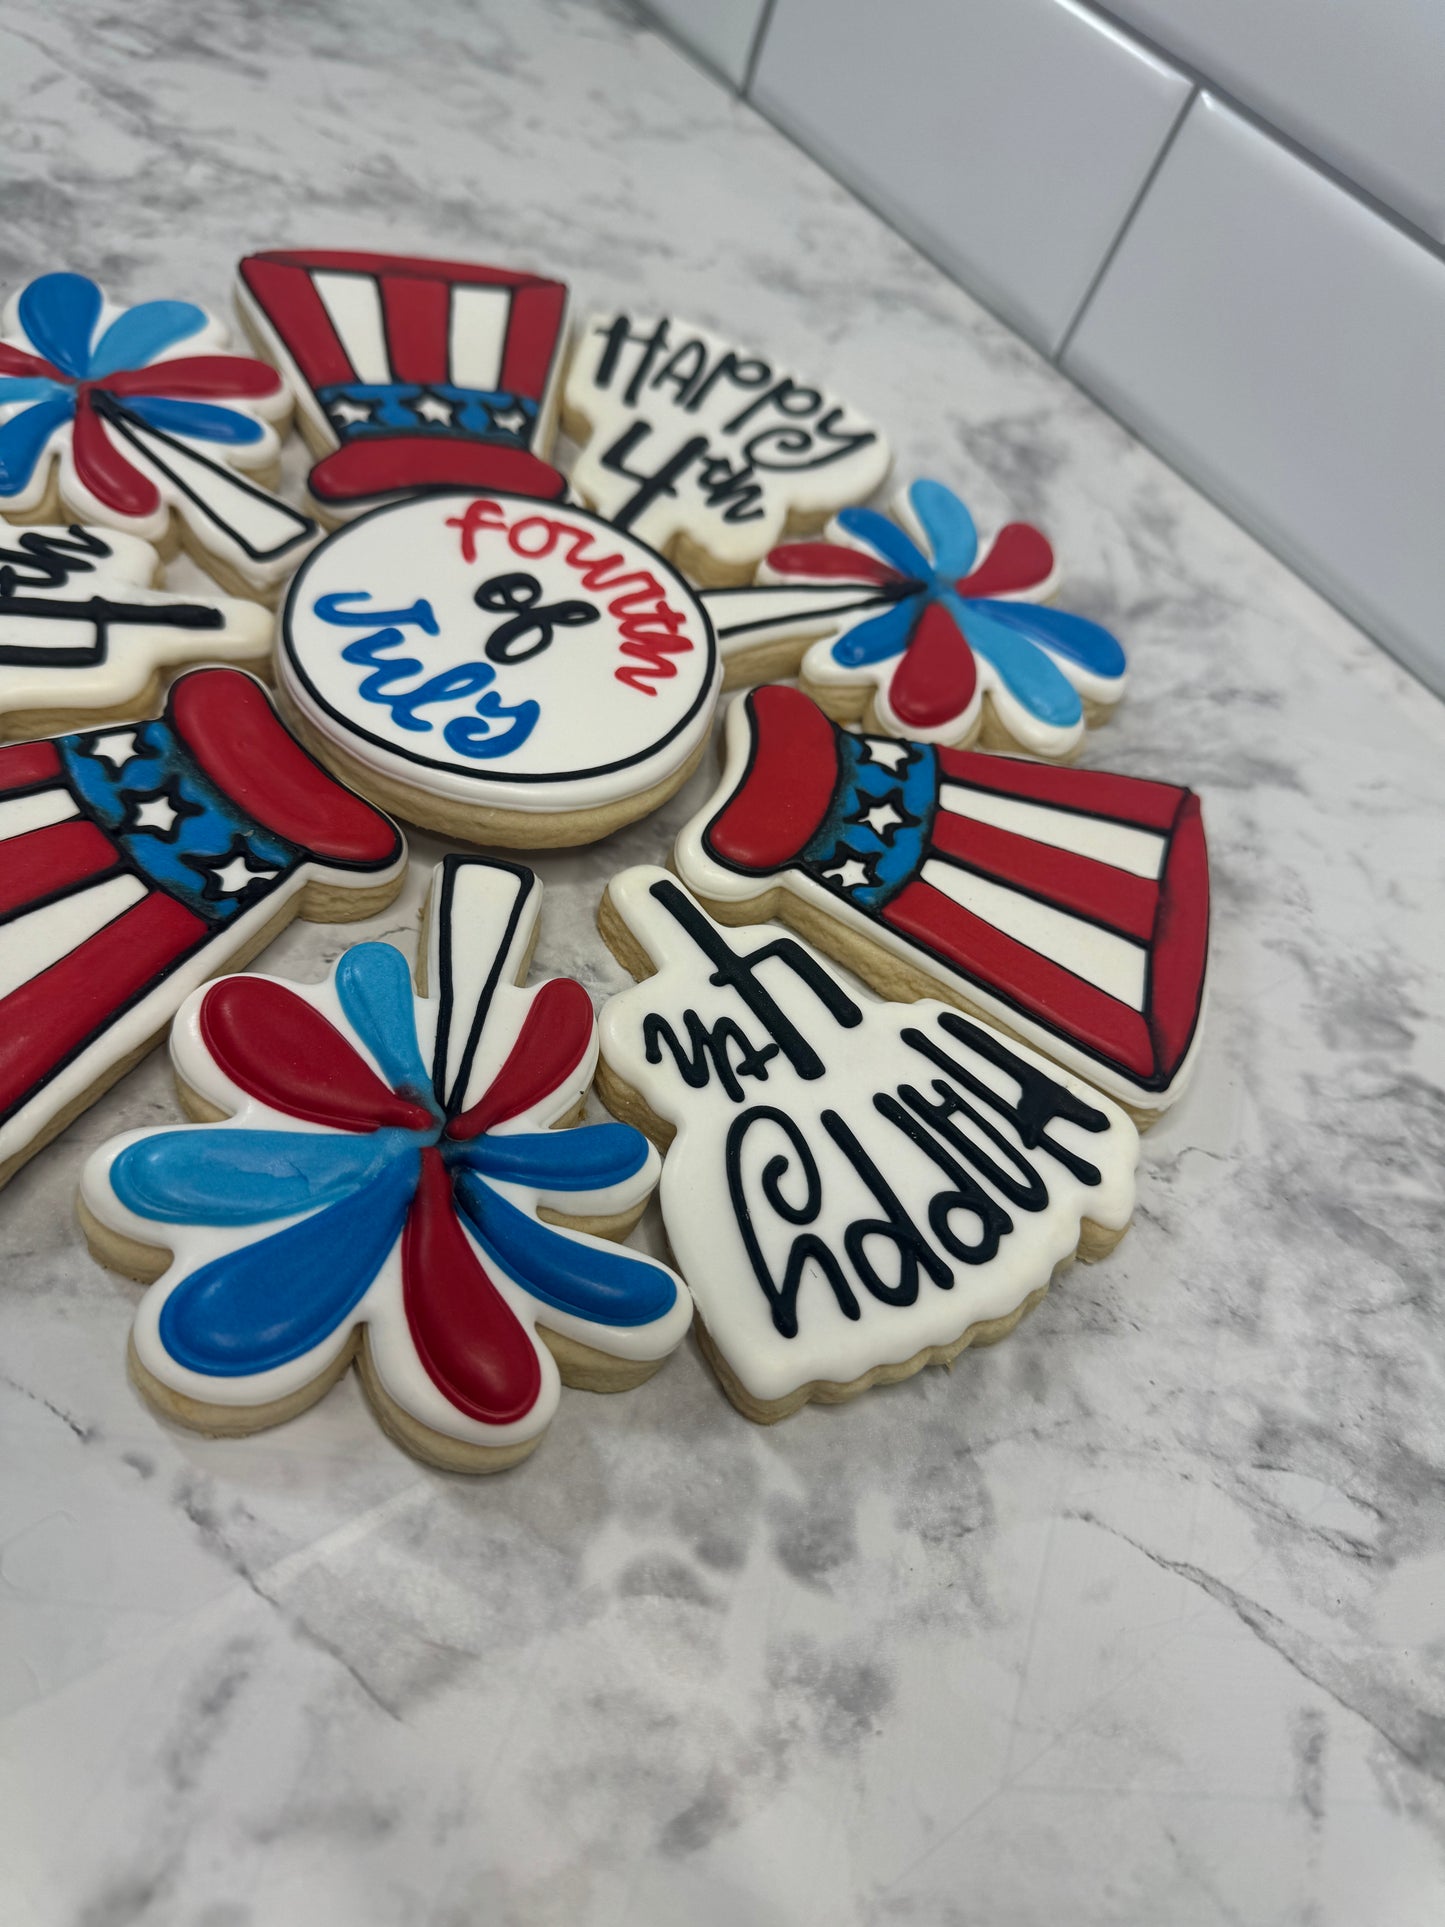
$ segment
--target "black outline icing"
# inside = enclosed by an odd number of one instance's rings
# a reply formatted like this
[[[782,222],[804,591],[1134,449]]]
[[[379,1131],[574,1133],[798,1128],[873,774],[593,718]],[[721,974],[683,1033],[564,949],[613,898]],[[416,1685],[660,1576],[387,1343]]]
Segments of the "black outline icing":
[[[462,1108],[482,1032],[527,905],[533,901],[539,886],[536,873],[527,866],[500,859],[452,854],[442,858],[442,875],[428,915],[438,920],[437,985],[428,984],[428,993],[437,997],[437,1021],[432,1056],[432,1087],[436,1101],[450,1119]],[[452,904],[456,876],[463,868],[476,868],[513,875],[521,883],[475,1008],[455,1073],[448,1080],[446,1055],[450,1037],[454,998],[452,955]],[[456,1103],[449,1106],[446,1091],[448,1081],[456,1095]]]

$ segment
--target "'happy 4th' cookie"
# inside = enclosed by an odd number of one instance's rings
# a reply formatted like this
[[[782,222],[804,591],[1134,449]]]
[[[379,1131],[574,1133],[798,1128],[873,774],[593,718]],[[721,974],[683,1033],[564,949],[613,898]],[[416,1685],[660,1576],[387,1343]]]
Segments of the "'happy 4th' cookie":
[[[333,524],[398,493],[438,487],[496,488],[551,499],[564,493],[564,478],[548,461],[555,430],[557,389],[565,348],[566,284],[526,273],[480,265],[353,251],[269,251],[248,256],[239,265],[237,304],[243,323],[263,353],[284,372],[297,391],[301,429],[317,458],[308,491],[322,516]]]
[[[1208,860],[1198,797],[1176,785],[843,731],[797,689],[770,685],[735,700],[727,720],[724,772],[714,797],[678,836],[674,861],[684,882],[726,923],[781,917],[890,997],[938,995],[997,1023],[1111,1096],[1142,1122],[1156,1117],[1181,1094],[1198,1054],[1209,928]]]
[[[618,314],[589,315],[574,346],[564,389],[564,428],[582,446],[568,479],[587,505],[667,555],[699,583],[742,583],[784,534],[819,530],[838,507],[867,498],[888,473],[889,453],[881,432],[838,398],[779,369],[770,361],[682,320]]]
[[[937,482],[920,480],[899,495],[893,521],[867,508],[846,508],[834,519],[826,541],[786,544],[768,553],[756,586],[712,591],[703,598],[717,630],[727,685],[799,673],[802,686],[835,720],[896,736],[957,747],[1017,748],[1047,759],[1067,759],[1079,749],[1086,725],[1106,721],[1125,689],[1125,653],[1111,633],[1087,619],[1043,605],[1059,579],[1051,547],[1039,529],[1013,522],[981,546],[970,514],[958,496]]]
[[[432,493],[381,508],[335,533],[311,555],[293,583],[282,619],[277,676],[285,704],[318,754],[348,782],[404,817],[467,840],[538,849],[588,842],[652,810],[679,787],[702,756],[721,677],[711,628],[686,583],[651,550],[579,509],[511,495]]]
[[[221,970],[240,968],[297,915],[342,922],[375,914],[395,895],[405,871],[405,846],[394,824],[315,765],[283,727],[258,681],[235,669],[200,669],[179,677],[157,719],[0,746],[0,1185],[154,1045],[189,992]]]
[[[660,1200],[673,1253],[698,1305],[700,1343],[732,1400],[749,1418],[770,1423],[813,1399],[833,1403],[1006,1335],[1072,1257],[1101,1258],[1125,1232],[1133,1207],[1138,1134],[1120,1108],[992,1029],[934,1001],[894,1004],[855,995],[813,950],[773,927],[740,934],[721,928],[665,870],[641,867],[612,880],[598,922],[622,963],[646,982],[611,999],[603,1011],[600,1087],[608,1106],[668,1146]]]
[[[149,543],[104,529],[74,525],[7,530],[0,524],[0,737],[39,735],[81,724],[133,718],[155,707],[164,671],[191,661],[226,661],[268,667],[274,628],[273,614],[258,603],[208,594],[175,594],[157,589],[160,560]]]
[[[7,305],[0,348],[0,514],[14,522],[51,523],[72,518],[150,541],[168,556],[180,539],[206,569],[231,591],[273,597],[317,532],[315,523],[261,486],[275,480],[279,455],[278,429],[291,413],[291,397],[277,371],[254,359],[223,353],[228,335],[216,320],[192,303],[167,299],[118,308],[85,276],[60,271],[33,280]]]
[[[138,1310],[131,1345],[132,1376],[165,1414],[213,1435],[240,1435],[291,1418],[321,1396],[356,1358],[365,1389],[388,1433],[421,1457],[452,1471],[490,1472],[517,1462],[537,1445],[557,1408],[559,1380],[594,1390],[624,1390],[650,1376],[688,1331],[692,1302],[668,1269],[607,1240],[625,1235],[657,1182],[660,1160],[643,1135],[625,1124],[576,1125],[597,1056],[592,1004],[581,984],[561,978],[523,989],[541,891],[528,869],[450,856],[436,869],[426,921],[424,992],[414,997],[406,960],[388,943],[349,949],[324,985],[293,985],[263,976],[232,976],[197,993],[177,1016],[171,1056],[188,1111],[210,1121],[181,1129],[133,1131],[95,1152],[83,1174],[82,1221],[98,1258],[154,1283]]]

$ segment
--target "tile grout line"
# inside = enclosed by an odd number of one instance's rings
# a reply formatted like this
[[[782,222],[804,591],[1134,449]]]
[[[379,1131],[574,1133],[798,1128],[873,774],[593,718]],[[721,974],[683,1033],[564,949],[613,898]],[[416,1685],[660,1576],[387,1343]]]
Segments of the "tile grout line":
[[[757,70],[778,0],[764,0],[753,35],[738,92],[741,98],[749,102]]]
[[[1057,343],[1047,357],[1054,366],[1062,371],[1064,359],[1074,336],[1162,169],[1202,90],[1196,83],[1187,95],[1127,209],[1112,240],[1106,249]]]

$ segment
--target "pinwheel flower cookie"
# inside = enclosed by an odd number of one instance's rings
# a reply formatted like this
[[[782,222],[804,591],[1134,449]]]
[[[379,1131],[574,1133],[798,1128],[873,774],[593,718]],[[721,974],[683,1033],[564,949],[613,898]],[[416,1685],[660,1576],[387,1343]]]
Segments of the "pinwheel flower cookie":
[[[531,871],[501,862],[448,856],[436,869],[427,917],[423,989],[415,996],[402,954],[383,942],[352,947],[320,986],[238,975],[205,988],[180,1011],[171,1048],[185,1107],[205,1124],[130,1133],[99,1149],[83,1174],[81,1217],[97,1257],[153,1284],[139,1308],[131,1342],[131,1372],[146,1396],[168,1416],[212,1435],[241,1435],[291,1418],[323,1395],[353,1360],[385,1430],[418,1456],[451,1471],[490,1472],[517,1462],[536,1446],[557,1408],[560,1381],[601,1391],[639,1384],[676,1348],[691,1324],[690,1296],[667,1268],[618,1246],[656,1184],[661,1163],[643,1135],[623,1123],[576,1124],[598,1055],[592,1007],[583,987],[565,978],[522,989],[542,892]]]
[[[984,544],[959,496],[937,482],[920,479],[899,495],[892,520],[869,508],[845,508],[833,519],[827,540],[787,544],[769,552],[755,587],[714,591],[703,598],[718,634],[729,684],[800,671],[802,686],[834,719],[897,736],[962,748],[975,742],[1057,760],[1075,755],[1087,725],[1104,721],[1125,691],[1124,650],[1110,632],[1082,617],[1043,605],[1058,581],[1052,548],[1041,532],[1027,524],[1010,523]]]
[[[153,543],[167,555],[180,539],[206,569],[233,592],[273,596],[317,533],[315,522],[278,499],[265,485],[277,475],[278,432],[291,412],[291,397],[279,373],[259,360],[228,354],[225,329],[199,306],[179,300],[154,300],[125,309],[108,301],[93,280],[59,271],[33,280],[6,306],[0,349],[0,515],[16,522],[92,522]]]

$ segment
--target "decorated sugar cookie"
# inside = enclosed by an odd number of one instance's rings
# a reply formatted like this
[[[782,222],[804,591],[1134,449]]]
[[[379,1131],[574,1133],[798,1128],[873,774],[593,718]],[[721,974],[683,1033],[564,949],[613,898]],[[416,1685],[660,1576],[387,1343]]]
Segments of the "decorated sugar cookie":
[[[711,801],[680,833],[674,855],[679,874],[717,916],[730,923],[782,917],[889,996],[937,995],[996,1022],[1111,1096],[1145,1122],[1180,1096],[1197,1055],[1208,941],[1209,877],[1199,799],[1171,784],[843,731],[798,690],[771,684],[735,701],[727,718],[724,774]]]
[[[275,479],[279,452],[277,429],[290,414],[291,398],[276,370],[258,361],[226,353],[227,331],[200,307],[180,300],[156,300],[125,308],[109,303],[93,280],[59,271],[35,279],[7,304],[0,348],[0,516],[42,524],[72,518],[153,542],[168,554],[177,537],[228,589],[273,596],[317,532],[314,523],[261,485]]]
[[[284,372],[297,392],[302,429],[317,459],[308,488],[319,513],[332,524],[392,496],[426,487],[498,488],[545,498],[560,497],[566,483],[548,459],[555,431],[556,395],[565,344],[566,284],[530,274],[486,266],[381,254],[326,250],[264,252],[240,262],[237,301],[244,324],[262,352]]]
[[[282,623],[277,665],[281,692],[307,740],[344,779],[409,819],[474,842],[536,848],[588,842],[650,811],[680,786],[702,755],[721,678],[711,629],[687,583],[651,549],[579,509],[510,495],[434,493],[383,507],[334,534],[313,553],[292,584]]]
[[[610,1000],[603,1013],[600,1087],[609,1106],[668,1146],[660,1199],[672,1249],[697,1303],[703,1348],[733,1402],[750,1418],[769,1423],[813,1399],[833,1403],[1006,1335],[1072,1257],[1100,1258],[1123,1236],[1133,1208],[1138,1133],[1120,1108],[995,1030],[935,1001],[894,1004],[854,994],[813,949],[773,927],[738,933],[719,927],[667,871],[632,869],[610,883],[599,924],[621,961],[646,982]]]
[[[1042,604],[1058,584],[1052,548],[1039,529],[1013,522],[981,545],[966,506],[938,482],[920,480],[899,495],[893,521],[868,508],[846,508],[835,518],[825,541],[788,544],[770,551],[755,587],[714,592],[704,599],[718,633],[728,684],[801,671],[802,686],[835,719],[898,736],[959,747],[1018,748],[1043,758],[1068,758],[1080,747],[1086,724],[1104,721],[1125,690],[1125,654],[1116,639],[1095,622]]]
[[[336,922],[372,915],[393,898],[403,878],[406,848],[393,823],[320,769],[281,725],[261,684],[239,670],[195,670],[177,679],[158,719],[0,746],[0,1184],[157,1042],[187,994],[215,973],[242,966],[295,915]]]
[[[698,582],[743,583],[784,533],[819,530],[835,510],[868,497],[887,475],[890,454],[881,432],[839,398],[693,324],[674,318],[615,313],[589,315],[573,349],[564,392],[564,427],[582,449],[569,474],[573,488],[590,507],[667,555]]]
[[[624,1235],[657,1183],[660,1159],[641,1133],[622,1123],[572,1126],[593,1073],[597,1051],[591,1002],[580,983],[559,978],[522,990],[541,894],[532,872],[509,864],[450,857],[437,867],[426,923],[425,994],[414,997],[405,959],[388,943],[364,943],[345,952],[326,984],[297,986],[264,976],[231,976],[192,995],[172,1031],[172,1059],[189,1110],[220,1122],[128,1133],[101,1148],[84,1171],[81,1214],[97,1257],[155,1282],[136,1315],[130,1359],[138,1384],[167,1415],[212,1434],[242,1434],[293,1416],[323,1394],[356,1356],[364,1386],[387,1431],[416,1454],[449,1470],[491,1472],[533,1450],[557,1409],[559,1381],[616,1391],[646,1379],[686,1335],[690,1298],[668,1269],[594,1234]]]
[[[144,715],[158,701],[162,673],[179,664],[197,661],[232,661],[262,667],[268,664],[274,629],[274,616],[260,604],[209,594],[173,594],[155,588],[161,567],[155,550],[140,539],[93,526],[52,526],[11,529],[0,523],[0,737],[34,735],[76,724]]]

